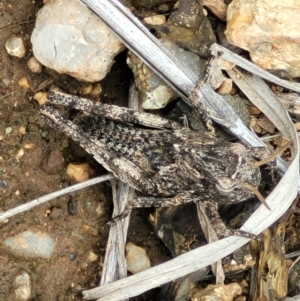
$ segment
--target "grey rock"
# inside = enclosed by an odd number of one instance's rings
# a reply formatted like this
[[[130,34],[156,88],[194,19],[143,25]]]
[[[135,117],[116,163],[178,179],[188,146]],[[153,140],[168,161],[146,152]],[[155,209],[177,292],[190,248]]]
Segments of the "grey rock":
[[[115,55],[125,48],[123,44],[118,40],[114,34],[101,20],[86,7],[76,0],[62,1],[64,0],[57,0],[52,3],[48,3],[40,10],[36,20],[35,28],[32,34],[31,41],[33,45],[33,53],[37,60],[41,62],[44,66],[54,69],[60,73],[65,73],[75,77],[80,80],[89,81],[98,81],[104,78],[112,66]]]
[[[25,231],[13,237],[10,237],[5,240],[4,243],[10,250],[13,253],[17,255],[32,257],[37,258],[37,257],[44,258],[49,258],[53,251],[56,243],[47,233],[41,232],[36,232],[34,233],[30,231]]]

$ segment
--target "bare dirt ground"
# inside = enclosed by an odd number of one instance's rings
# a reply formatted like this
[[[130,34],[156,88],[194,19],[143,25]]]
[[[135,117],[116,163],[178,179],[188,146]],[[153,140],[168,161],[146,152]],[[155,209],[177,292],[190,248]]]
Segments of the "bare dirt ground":
[[[0,190],[0,210],[4,211],[64,187],[74,184],[67,177],[65,171],[67,164],[71,162],[89,162],[96,176],[107,173],[84,151],[63,135],[46,125],[38,113],[38,106],[32,98],[34,89],[47,79],[53,79],[53,84],[71,86],[76,90],[77,83],[73,78],[62,76],[45,69],[39,74],[32,73],[27,66],[27,61],[32,55],[30,39],[37,11],[43,5],[42,1],[0,1],[0,8]],[[8,222],[0,224],[0,241],[27,230],[47,232],[56,242],[55,253],[48,259],[26,258],[11,254],[1,243],[0,248],[0,300],[15,300],[13,282],[16,276],[25,270],[30,276],[32,288],[31,300],[81,300],[80,290],[93,287],[99,283],[109,228],[108,223],[112,211],[111,190],[108,182],[57,199],[37,207],[26,213],[10,218]],[[169,258],[169,253],[160,241],[156,239],[147,220],[147,210],[136,210],[132,218],[128,236],[128,240],[146,249],[153,266]],[[126,105],[129,82],[131,75],[125,64],[125,55],[121,53],[109,76],[101,83],[105,102]],[[14,34],[24,39],[27,51],[26,56],[21,59],[7,55],[5,47],[6,40]],[[52,150],[58,150],[65,160],[62,170],[53,174],[43,171],[43,159],[47,157]],[[23,76],[30,82],[30,88],[23,88],[17,83]],[[77,205],[78,215],[72,215],[68,209],[68,202]],[[88,255],[91,251],[99,256],[97,261],[88,261]],[[150,294],[143,297],[149,300],[151,300]],[[23,155],[19,157],[20,151],[24,151]]]
[[[51,86],[66,87],[75,94],[82,84],[70,77],[58,74],[46,68],[40,73],[32,73],[26,65],[32,55],[30,38],[34,25],[36,13],[43,5],[42,1],[8,1],[0,1],[0,211],[4,211],[64,187],[74,184],[66,175],[66,167],[70,162],[77,163],[83,162],[89,163],[93,170],[93,177],[108,173],[81,148],[56,130],[46,125],[38,111],[38,104],[31,98],[37,86],[49,79],[53,80]],[[80,291],[96,286],[99,282],[109,229],[107,222],[111,219],[112,203],[110,183],[103,183],[51,201],[30,211],[11,218],[5,223],[0,223],[0,300],[15,300],[13,280],[24,270],[30,275],[31,285],[31,300],[39,301],[66,300],[81,300]],[[150,258],[152,267],[171,258],[171,254],[160,240],[156,238],[148,221],[149,209],[139,209],[133,211],[127,240],[144,248]],[[28,258],[12,254],[1,242],[26,230],[46,232],[56,241],[55,253],[48,259]],[[128,89],[132,75],[125,62],[127,54],[121,53],[107,78],[101,82],[102,89],[101,100],[110,104],[127,105]],[[295,210],[287,220],[285,243],[286,253],[299,250],[299,210]],[[7,39],[14,35],[24,38],[27,54],[23,59],[8,56],[5,46]],[[47,171],[44,163],[50,152],[55,150],[65,160],[60,169],[54,173]],[[154,300],[159,289],[156,289],[132,300]],[[23,88],[17,83],[24,76],[30,84],[30,88]],[[90,251],[99,256],[96,261],[89,261]],[[299,285],[295,285],[292,294],[299,293]],[[74,216],[74,207],[78,214]],[[69,209],[72,204],[73,212]]]

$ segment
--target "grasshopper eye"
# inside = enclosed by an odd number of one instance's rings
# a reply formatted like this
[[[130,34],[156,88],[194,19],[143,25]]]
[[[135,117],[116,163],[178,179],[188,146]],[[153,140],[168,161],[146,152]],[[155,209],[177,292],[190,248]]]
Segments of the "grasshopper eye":
[[[233,143],[230,148],[232,152],[236,155],[240,157],[245,157],[247,152],[246,148],[241,144],[239,143]]]
[[[223,177],[219,179],[218,179],[216,184],[216,188],[222,193],[226,193],[231,192],[235,187],[236,189],[236,183],[231,178],[227,177]]]

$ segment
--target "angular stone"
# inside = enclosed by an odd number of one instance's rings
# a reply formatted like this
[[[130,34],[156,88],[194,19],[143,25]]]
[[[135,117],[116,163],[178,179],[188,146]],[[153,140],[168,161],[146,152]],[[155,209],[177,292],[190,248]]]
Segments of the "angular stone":
[[[38,257],[43,258],[49,258],[53,251],[56,243],[47,233],[41,232],[36,232],[34,233],[30,231],[25,231],[13,237],[10,237],[5,240],[4,243],[10,250],[13,253],[18,255],[31,257],[36,258]]]
[[[150,268],[150,260],[146,253],[146,251],[142,248],[137,246],[130,242],[126,244],[126,256],[127,268],[130,272],[134,274]]]
[[[22,58],[25,56],[26,52],[26,50],[24,44],[23,39],[19,37],[13,36],[8,39],[5,45],[7,51],[10,55]]]
[[[142,102],[143,109],[154,110],[163,108],[170,102],[178,97],[177,93],[168,85],[134,54],[129,51],[127,62],[134,74],[136,87]],[[200,77],[204,74],[206,62],[194,53],[190,51],[185,51],[175,44],[167,40],[162,39],[161,42],[171,51],[174,56],[184,63]]]
[[[227,28],[225,33],[229,42],[250,52],[251,58],[255,64],[281,77],[289,77],[291,78],[300,76],[300,41],[299,37],[300,15],[300,0],[287,0],[289,1],[277,0],[272,1],[264,0],[250,0],[246,1],[240,0],[233,0],[228,8],[227,15]]]
[[[15,290],[15,295],[16,301],[27,301],[29,298],[31,293],[31,289],[30,276],[24,271],[19,275],[15,278],[14,282]]]
[[[193,300],[218,301],[231,301],[236,297],[242,294],[242,290],[241,286],[237,283],[231,283],[227,285],[222,284],[210,285],[209,285],[204,289],[202,289],[195,293],[193,291],[191,298]]]
[[[52,150],[46,157],[44,157],[41,163],[41,167],[43,171],[44,171],[48,174],[55,174],[61,171],[64,167],[65,160],[60,151],[56,150]]]
[[[33,45],[33,52],[36,59],[46,66],[55,70],[60,73],[65,73],[75,77],[80,80],[91,81],[98,81],[104,78],[109,71],[114,60],[115,55],[124,49],[124,45],[120,42],[111,30],[93,13],[85,6],[76,0],[62,1],[64,0],[57,0],[52,3],[48,3],[40,10],[36,20],[35,28],[32,34],[31,41]]]

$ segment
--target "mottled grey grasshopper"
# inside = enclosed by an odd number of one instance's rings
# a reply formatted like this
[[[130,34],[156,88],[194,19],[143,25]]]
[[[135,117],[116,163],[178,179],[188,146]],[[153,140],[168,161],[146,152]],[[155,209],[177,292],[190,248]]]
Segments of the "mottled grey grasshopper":
[[[48,95],[49,104],[44,105],[41,109],[41,113],[47,117],[48,122],[56,124],[59,130],[65,133],[78,143],[117,178],[135,188],[141,195],[129,201],[123,213],[117,219],[124,218],[133,207],[166,206],[174,206],[190,202],[204,201],[217,221],[218,215],[215,204],[242,202],[255,194],[259,195],[257,190],[261,177],[259,168],[252,165],[255,161],[250,150],[240,143],[231,143],[227,141],[218,139],[208,132],[204,133],[197,132],[184,127],[170,120],[146,113],[139,113],[129,109],[116,106],[102,104],[66,94],[56,90],[51,90]],[[80,118],[73,123],[62,117],[59,113],[51,104],[68,106],[68,107],[89,112],[94,114]],[[247,234],[225,229],[220,235],[234,234],[248,236]],[[213,206],[208,206],[212,202]]]

